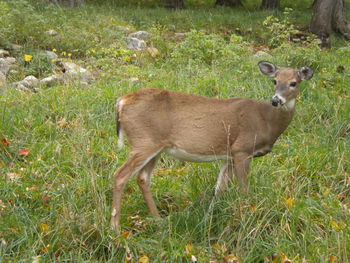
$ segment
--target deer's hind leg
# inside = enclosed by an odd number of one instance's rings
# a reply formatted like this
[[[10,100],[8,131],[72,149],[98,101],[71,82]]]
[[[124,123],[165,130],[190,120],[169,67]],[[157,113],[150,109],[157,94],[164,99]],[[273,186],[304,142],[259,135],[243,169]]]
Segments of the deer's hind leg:
[[[135,174],[139,172],[155,157],[160,153],[162,149],[158,148],[153,148],[152,150],[142,151],[132,151],[129,156],[125,163],[119,168],[117,170],[114,175],[113,199],[112,206],[111,223],[111,227],[117,231],[119,231],[119,223],[120,213],[122,194],[125,186],[130,177]]]
[[[156,164],[158,156],[156,156],[148,162],[142,169],[139,174],[137,180],[137,182],[142,192],[145,201],[151,213],[154,217],[160,217],[158,210],[156,206],[150,189],[151,179],[151,174]]]
[[[224,191],[228,188],[233,178],[233,172],[234,168],[233,163],[232,161],[228,161],[228,162],[223,164],[220,169],[220,171],[218,175],[217,182],[215,188],[215,196],[218,196]]]

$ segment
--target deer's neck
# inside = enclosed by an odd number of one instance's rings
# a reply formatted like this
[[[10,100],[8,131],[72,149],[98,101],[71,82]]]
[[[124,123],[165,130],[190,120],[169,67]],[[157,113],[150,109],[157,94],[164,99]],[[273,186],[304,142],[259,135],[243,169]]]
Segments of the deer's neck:
[[[270,113],[268,117],[270,122],[272,131],[276,138],[286,129],[292,120],[294,115],[295,109],[295,100],[292,100],[283,106],[278,108],[274,107],[270,104]]]

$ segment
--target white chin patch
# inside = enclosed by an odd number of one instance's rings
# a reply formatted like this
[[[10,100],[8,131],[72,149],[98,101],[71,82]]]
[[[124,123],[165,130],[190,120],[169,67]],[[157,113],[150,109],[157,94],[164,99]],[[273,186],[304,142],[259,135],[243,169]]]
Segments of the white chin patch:
[[[284,107],[288,110],[290,110],[294,108],[295,106],[295,99],[293,99],[289,101],[285,104],[282,106]]]

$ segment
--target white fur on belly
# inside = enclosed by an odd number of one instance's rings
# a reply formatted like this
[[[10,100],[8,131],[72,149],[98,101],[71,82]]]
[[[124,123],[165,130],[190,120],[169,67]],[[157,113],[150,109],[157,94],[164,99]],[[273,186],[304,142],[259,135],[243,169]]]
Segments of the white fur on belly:
[[[210,162],[220,160],[229,160],[233,159],[229,156],[225,155],[208,155],[192,154],[185,151],[181,149],[174,147],[170,147],[172,148],[164,148],[163,152],[177,159],[184,160],[182,161],[199,162]]]

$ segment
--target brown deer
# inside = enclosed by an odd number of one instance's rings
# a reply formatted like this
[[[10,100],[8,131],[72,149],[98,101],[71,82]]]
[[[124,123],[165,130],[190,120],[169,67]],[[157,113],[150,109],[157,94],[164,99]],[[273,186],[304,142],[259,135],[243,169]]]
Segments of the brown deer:
[[[118,231],[122,193],[127,182],[132,175],[138,174],[137,181],[147,205],[153,216],[159,217],[159,213],[151,194],[150,187],[151,173],[160,154],[165,153],[181,160],[196,162],[209,162],[219,160],[225,160],[217,179],[215,190],[216,194],[227,188],[233,174],[236,176],[240,190],[245,194],[248,186],[247,177],[251,158],[262,156],[270,152],[276,140],[287,127],[291,121],[295,110],[295,103],[301,81],[310,79],[314,71],[308,67],[303,67],[299,70],[278,67],[271,63],[263,61],[258,63],[261,72],[270,77],[274,78],[275,94],[272,99],[272,103],[245,98],[231,98],[227,99],[211,98],[157,89],[142,89],[125,95],[118,99],[116,106],[117,133],[119,137],[118,146],[123,147],[123,133],[127,135],[131,150],[127,160],[116,172],[114,176],[114,183],[111,226]]]

